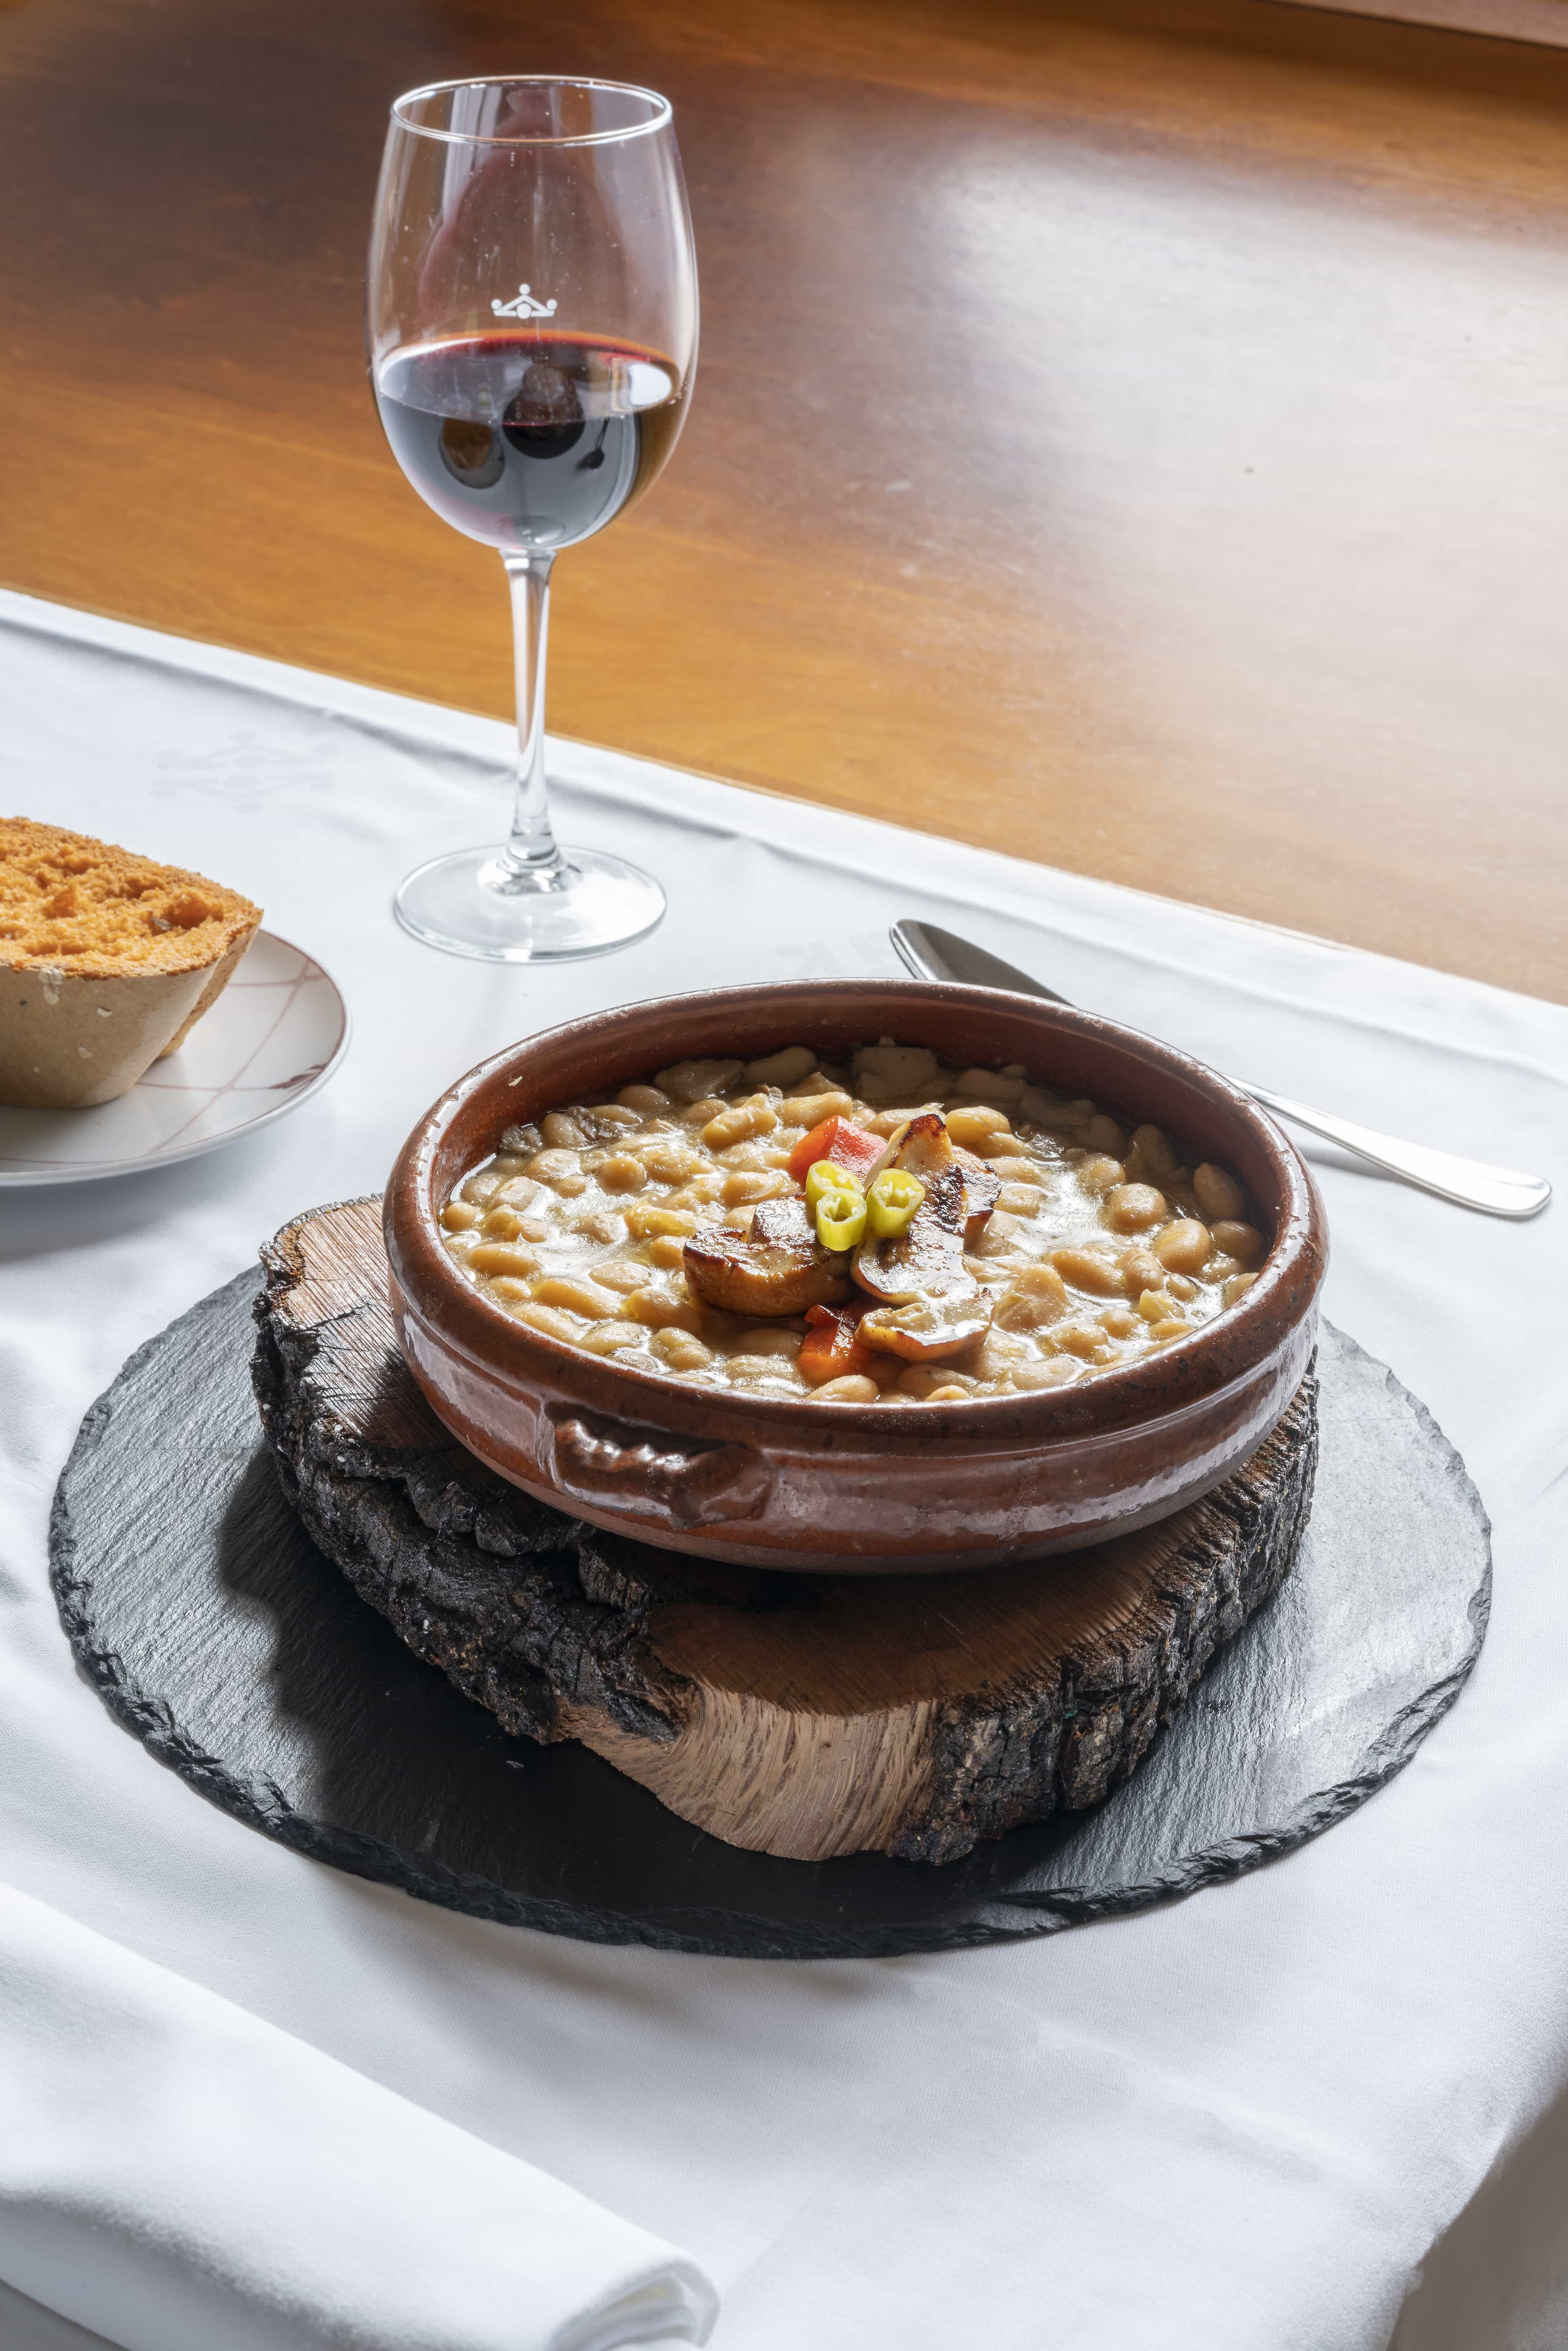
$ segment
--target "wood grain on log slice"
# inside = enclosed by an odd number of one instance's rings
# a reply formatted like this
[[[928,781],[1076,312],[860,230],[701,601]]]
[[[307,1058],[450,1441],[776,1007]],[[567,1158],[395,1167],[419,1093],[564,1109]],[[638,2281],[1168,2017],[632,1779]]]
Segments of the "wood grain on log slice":
[[[864,1579],[770,1574],[687,1560],[608,1534],[549,1510],[498,1479],[446,1434],[424,1403],[398,1354],[388,1306],[378,1201],[363,1200],[299,1217],[265,1251],[254,1384],[282,1479],[316,1541],[411,1646],[517,1734],[581,1740],[686,1819],[734,1844],[809,1861],[870,1848],[924,1862],[949,1862],[1018,1823],[1096,1802],[1136,1768],[1159,1729],[1176,1715],[1217,1649],[1278,1586],[1293,1560],[1310,1507],[1316,1457],[1315,1381],[1311,1377],[1252,1462],[1207,1499],[1155,1527],[1076,1554],[977,1573]]]

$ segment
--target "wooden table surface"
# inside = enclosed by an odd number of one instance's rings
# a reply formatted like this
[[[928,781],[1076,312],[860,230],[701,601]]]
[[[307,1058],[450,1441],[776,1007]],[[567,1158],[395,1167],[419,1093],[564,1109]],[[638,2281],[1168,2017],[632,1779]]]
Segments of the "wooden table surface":
[[[687,436],[653,497],[559,567],[550,722],[561,731],[1568,999],[1568,54],[1241,0],[587,0],[537,36],[505,0],[0,0],[5,582],[68,602],[489,712],[509,707],[507,621],[498,565],[423,508],[385,453],[362,378],[360,278],[386,101],[417,80],[486,70],[584,70],[655,83],[675,99],[704,273],[704,352]]]

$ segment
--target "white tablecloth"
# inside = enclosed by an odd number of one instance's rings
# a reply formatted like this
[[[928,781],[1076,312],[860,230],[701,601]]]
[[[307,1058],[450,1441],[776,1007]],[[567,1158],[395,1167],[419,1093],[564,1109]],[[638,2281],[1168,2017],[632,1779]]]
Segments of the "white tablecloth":
[[[98,2328],[127,2351],[618,2351],[704,2341],[716,2307],[711,2283],[670,2248],[540,2170],[491,2147],[210,1991],[6,1886],[0,1892],[0,2275],[44,2306]]]
[[[136,1343],[249,1261],[261,1239],[305,1205],[377,1187],[411,1121],[452,1075],[511,1038],[575,1012],[685,985],[894,969],[885,925],[911,913],[969,932],[1084,1003],[1178,1040],[1227,1068],[1372,1123],[1568,1180],[1568,1011],[1448,977],[575,746],[559,746],[563,830],[646,861],[671,891],[664,928],[622,956],[551,972],[485,968],[423,950],[392,925],[390,890],[414,861],[499,830],[507,732],[498,725],[9,598],[0,599],[5,804],[209,871],[265,902],[269,925],[320,955],[352,1001],[357,1041],[338,1080],[302,1112],[247,1143],[154,1176],[5,1196],[0,1210],[0,1877],[228,1998],[695,2254],[724,2291],[716,2351],[952,2350],[1381,2351],[1428,2248],[1568,2085],[1568,1726],[1562,1529],[1568,1438],[1562,1207],[1522,1228],[1472,1217],[1314,1154],[1333,1227],[1328,1311],[1426,1399],[1467,1458],[1497,1527],[1493,1628],[1471,1687],[1400,1779],[1348,1822],[1286,1862],[1160,1912],[995,1950],[897,1961],[772,1965],[591,1947],[465,1919],[299,1859],[204,1805],[120,1731],[74,1675],[46,1583],[45,1526],[51,1489],[81,1415]],[[1445,2340],[1441,2313],[1420,2321],[1419,2351]]]

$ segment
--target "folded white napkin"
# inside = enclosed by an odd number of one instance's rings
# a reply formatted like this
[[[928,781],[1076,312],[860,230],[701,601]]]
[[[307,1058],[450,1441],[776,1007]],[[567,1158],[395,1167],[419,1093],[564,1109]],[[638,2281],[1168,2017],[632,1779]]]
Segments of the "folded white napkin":
[[[714,2289],[691,2261],[565,2185],[417,2107],[298,2040],[6,1886],[0,1886],[0,2279],[132,2351],[612,2351],[619,2346],[705,2342],[717,2311]]]

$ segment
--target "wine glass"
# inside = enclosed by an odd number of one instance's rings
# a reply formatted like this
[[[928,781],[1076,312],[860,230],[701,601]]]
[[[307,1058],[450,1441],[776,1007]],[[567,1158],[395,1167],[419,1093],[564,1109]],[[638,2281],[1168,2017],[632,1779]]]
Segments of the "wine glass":
[[[696,362],[697,298],[692,232],[669,102],[651,90],[584,78],[522,77],[437,83],[405,94],[393,103],[376,200],[367,280],[367,346],[374,396],[392,451],[413,488],[448,524],[499,551],[512,594],[518,732],[517,793],[506,844],[444,855],[412,872],[394,895],[398,920],[416,936],[451,952],[504,963],[596,954],[627,944],[657,925],[666,902],[657,881],[604,851],[557,847],[549,820],[544,758],[544,690],[549,581],[556,553],[595,534],[645,492],[664,466],[680,432]]]

